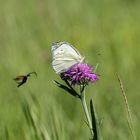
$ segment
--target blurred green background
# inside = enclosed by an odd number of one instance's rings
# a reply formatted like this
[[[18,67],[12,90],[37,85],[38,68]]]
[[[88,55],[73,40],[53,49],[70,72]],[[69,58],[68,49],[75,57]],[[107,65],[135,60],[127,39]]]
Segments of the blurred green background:
[[[4,0],[0,0],[0,140],[25,140],[38,139],[57,140],[85,140],[90,138],[90,134],[87,126],[85,122],[85,118],[80,101],[63,91],[53,84],[53,79],[62,82],[58,75],[56,75],[51,66],[51,43],[57,41],[66,41],[75,46],[86,59],[89,64],[94,66],[99,63],[97,73],[100,74],[100,80],[94,85],[89,85],[86,90],[87,94],[87,101],[89,106],[89,99],[93,98],[99,122],[102,121],[100,129],[103,140],[131,140],[132,138],[127,123],[125,108],[118,81],[115,75],[116,71],[120,75],[124,85],[132,113],[134,129],[136,133],[137,139],[140,139],[140,120],[139,122],[140,114],[139,108],[140,106],[140,85],[140,24],[140,0],[72,0],[68,1],[62,0]],[[38,72],[38,77],[32,76],[27,83],[19,88],[13,80],[17,75],[26,74],[32,71]]]

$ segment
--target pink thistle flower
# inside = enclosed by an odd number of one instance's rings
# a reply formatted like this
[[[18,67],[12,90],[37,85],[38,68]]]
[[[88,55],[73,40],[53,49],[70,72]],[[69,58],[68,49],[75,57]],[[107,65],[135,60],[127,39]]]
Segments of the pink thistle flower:
[[[71,85],[77,85],[75,84],[80,85],[88,85],[88,83],[93,83],[97,81],[98,79],[98,75],[92,72],[92,67],[84,63],[80,63],[76,64],[69,69],[69,70],[64,73],[63,74],[62,78],[67,80],[71,82]]]

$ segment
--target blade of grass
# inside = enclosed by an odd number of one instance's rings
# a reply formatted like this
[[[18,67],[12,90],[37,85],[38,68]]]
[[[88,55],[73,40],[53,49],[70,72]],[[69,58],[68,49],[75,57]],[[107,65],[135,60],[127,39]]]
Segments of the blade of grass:
[[[25,116],[25,118],[30,129],[31,132],[33,129],[33,133],[32,135],[35,139],[36,140],[50,140],[50,137],[45,127],[40,121],[38,114],[40,113],[39,110],[39,106],[38,102],[39,103],[37,99],[34,95],[31,95],[30,99],[30,103],[27,103],[29,102],[25,99],[22,99],[21,106],[22,104],[22,109]],[[32,101],[32,107],[30,104]],[[33,109],[36,108],[35,110]]]
[[[97,63],[94,69],[94,73],[95,73],[99,65],[99,63]]]
[[[33,114],[32,116],[31,111],[28,103],[24,100],[24,102],[22,104],[22,108],[26,119],[27,123],[31,129],[31,127],[32,127],[35,133],[35,138],[38,140],[39,140],[38,132],[36,126],[35,122],[33,118]]]
[[[116,75],[118,79],[120,86],[120,87],[122,94],[125,106],[125,107],[127,114],[127,120],[130,131],[132,136],[134,140],[136,140],[136,137],[133,125],[131,112],[128,102],[125,91],[123,85],[123,84],[119,75],[116,73]]]

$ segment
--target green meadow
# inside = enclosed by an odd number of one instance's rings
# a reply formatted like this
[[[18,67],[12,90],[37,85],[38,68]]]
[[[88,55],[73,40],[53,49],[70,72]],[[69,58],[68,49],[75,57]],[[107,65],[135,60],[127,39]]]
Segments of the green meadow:
[[[140,82],[140,0],[71,0],[67,1],[63,0],[23,0],[0,0],[0,140],[90,140],[90,134],[82,108],[81,102],[55,85],[53,79],[65,84],[54,71],[51,64],[52,60],[51,49],[52,42],[66,41],[73,45],[85,58],[86,63],[94,67],[98,64],[96,73],[100,75],[98,81],[94,84],[89,84],[86,88],[86,100],[89,108],[89,102],[92,97],[100,130],[99,136],[99,140],[133,140],[127,121],[127,113],[120,87],[116,74],[117,73],[120,75],[131,111],[133,128],[137,140],[140,139]],[[39,76],[31,75],[26,83],[17,89],[17,83],[13,80],[16,76],[26,74],[35,71]]]

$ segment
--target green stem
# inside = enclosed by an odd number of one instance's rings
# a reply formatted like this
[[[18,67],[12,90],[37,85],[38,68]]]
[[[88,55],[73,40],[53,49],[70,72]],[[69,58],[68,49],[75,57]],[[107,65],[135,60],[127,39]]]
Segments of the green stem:
[[[94,137],[94,134],[92,124],[88,110],[85,98],[85,91],[84,89],[82,93],[81,91],[81,101],[85,115],[88,122],[88,123],[92,137]]]

